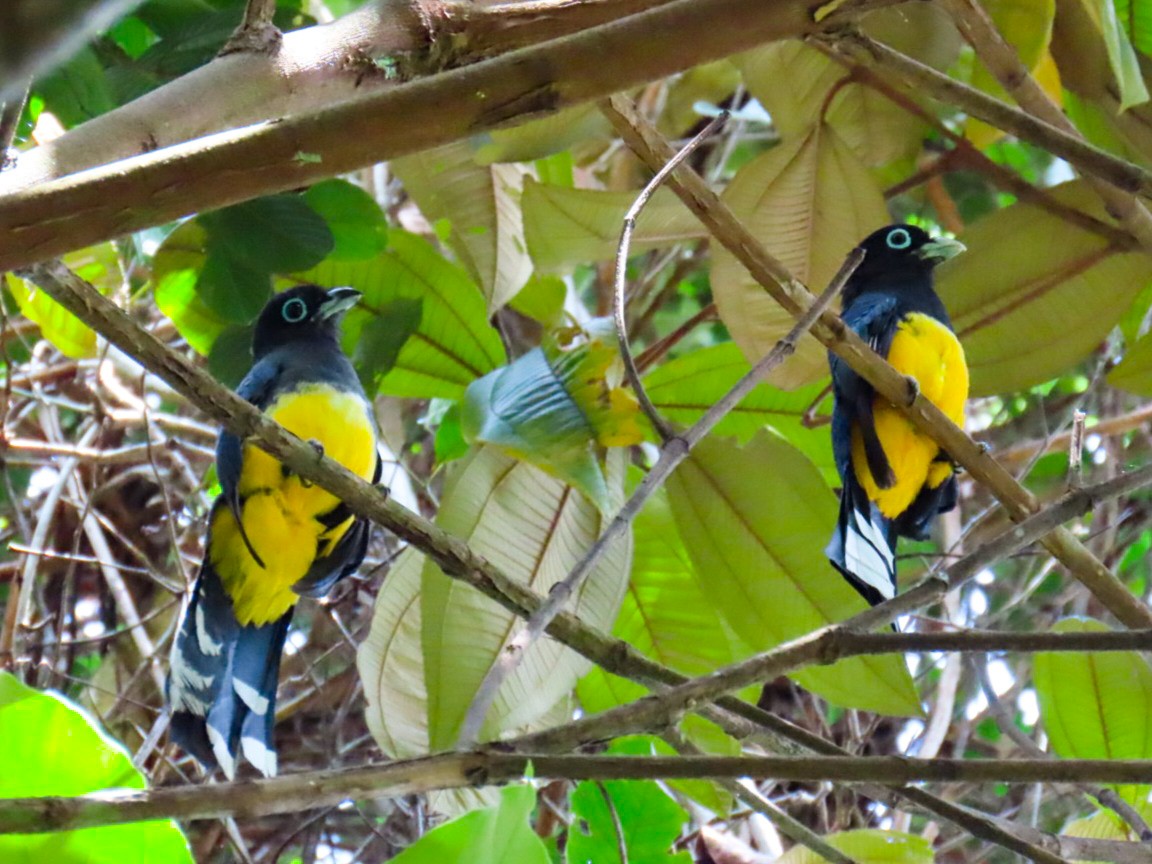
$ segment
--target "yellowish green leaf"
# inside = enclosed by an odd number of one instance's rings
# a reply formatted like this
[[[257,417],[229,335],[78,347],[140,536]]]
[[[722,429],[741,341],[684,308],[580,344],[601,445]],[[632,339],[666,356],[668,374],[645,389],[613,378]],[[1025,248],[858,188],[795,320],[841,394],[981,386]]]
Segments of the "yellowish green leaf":
[[[740,82],[740,73],[730,60],[726,59],[701,65],[687,70],[674,78],[668,88],[665,104],[657,123],[658,129],[664,134],[673,138],[686,134],[703,119],[697,108],[699,103],[718,105],[731,95]]]
[[[448,242],[474,279],[483,287],[490,314],[505,305],[525,284],[532,272],[532,264],[527,251],[521,214],[520,197],[526,169],[512,165],[477,165],[470,142],[462,141],[402,157],[391,162],[393,170],[429,221],[448,220],[451,226]]]
[[[1090,354],[1118,321],[1152,275],[1152,262],[1140,253],[1119,254],[1106,240],[1033,205],[1017,203],[974,224],[962,237],[969,250],[938,268],[937,286],[965,348],[974,396],[1010,392],[1050,380]],[[1078,180],[1049,191],[1058,200],[1104,220],[1108,218],[1097,196]]]
[[[598,150],[611,140],[611,128],[605,117],[594,104],[590,103],[559,111],[543,118],[509,128],[490,131],[475,153],[477,163],[483,165],[495,163],[524,162],[539,159],[576,146],[581,150]]]
[[[763,650],[863,610],[867,604],[829,564],[823,551],[836,522],[836,499],[819,473],[797,449],[764,432],[742,449],[711,437],[700,443],[669,480],[668,493],[677,527],[693,563],[693,571],[702,589],[742,640],[756,650]],[[798,682],[837,704],[899,715],[920,714],[918,697],[902,657],[893,656],[849,659],[830,666],[806,669],[793,675]]]
[[[802,136],[774,148],[742,168],[724,193],[724,200],[762,242],[801,281],[819,293],[843,263],[846,254],[870,232],[890,221],[883,197],[869,173],[834,130],[823,123]],[[749,274],[730,252],[718,248],[713,251],[712,287],[718,310],[733,339],[752,363],[764,356],[795,322]],[[808,335],[798,344],[796,354],[768,377],[771,382],[789,389],[811,383],[827,375],[826,350]]]
[[[474,551],[542,595],[563,578],[601,531],[605,519],[593,503],[569,486],[529,464],[513,460],[491,447],[480,447],[462,462],[454,463],[437,521],[442,528],[467,541]],[[465,714],[486,673],[523,622],[473,589],[448,578],[432,562],[426,562],[422,574],[422,640],[428,708],[429,746],[434,750],[453,746]],[[485,741],[540,722],[559,701],[566,698],[590,663],[555,641],[541,640],[533,645],[499,692],[480,735]],[[581,587],[569,608],[593,627],[607,628],[616,616],[625,588],[631,553],[631,536],[616,543]],[[608,456],[608,482],[617,502],[622,498],[624,451],[614,450]]]
[[[614,259],[625,214],[636,198],[636,192],[612,192],[547,185],[528,178],[525,182],[522,200],[525,232],[528,248],[538,270],[556,272],[565,270],[576,264]],[[702,237],[705,233],[700,223],[669,189],[663,188],[656,192],[640,216],[633,236],[631,250],[635,253]]]
[[[1053,752],[1064,758],[1112,759],[1152,759],[1152,667],[1139,652],[1062,652],[1037,654],[1034,661],[1033,680],[1040,706],[1040,712]],[[1065,619],[1052,628],[1057,632],[1101,632],[1110,629],[1102,623],[1088,619]],[[1134,804],[1146,800],[1151,786],[1121,785],[1114,787],[1124,799]]]
[[[899,832],[874,829],[862,829],[829,834],[823,837],[829,844],[852,859],[857,864],[931,864],[934,859],[931,842],[921,836]],[[802,845],[796,845],[776,861],[776,864],[822,864],[827,860]]]

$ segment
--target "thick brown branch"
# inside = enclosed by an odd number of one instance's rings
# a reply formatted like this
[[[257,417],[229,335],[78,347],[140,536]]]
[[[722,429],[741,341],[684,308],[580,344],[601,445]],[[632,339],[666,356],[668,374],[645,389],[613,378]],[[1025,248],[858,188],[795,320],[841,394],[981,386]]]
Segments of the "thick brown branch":
[[[18,191],[0,200],[0,270],[11,269],[186,215],[302,185],[597,98],[771,40],[803,35],[813,29],[809,0],[672,0],[657,8],[508,54],[380,91],[312,113],[217,134]]]

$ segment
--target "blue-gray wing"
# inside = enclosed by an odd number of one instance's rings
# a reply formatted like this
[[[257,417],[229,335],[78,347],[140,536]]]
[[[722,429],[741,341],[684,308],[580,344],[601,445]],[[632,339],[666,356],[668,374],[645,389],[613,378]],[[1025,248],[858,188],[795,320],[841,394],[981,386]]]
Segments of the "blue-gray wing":
[[[263,562],[253,548],[244,531],[238,489],[243,463],[243,442],[228,430],[222,430],[218,438],[216,450],[217,475],[222,488],[222,497],[235,517],[248,550],[255,560],[263,567]],[[281,369],[281,364],[270,355],[257,363],[244,378],[237,389],[237,394],[262,410],[270,403]]]

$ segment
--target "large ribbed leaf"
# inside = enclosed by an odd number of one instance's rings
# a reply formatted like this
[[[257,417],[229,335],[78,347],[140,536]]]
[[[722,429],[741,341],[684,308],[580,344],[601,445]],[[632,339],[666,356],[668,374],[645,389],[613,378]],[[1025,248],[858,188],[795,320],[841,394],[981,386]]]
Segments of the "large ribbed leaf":
[[[1064,758],[1114,759],[1152,759],[1152,667],[1139,652],[1062,652],[1037,654],[1034,661],[1033,680],[1040,706],[1040,713],[1053,751]],[[1103,623],[1087,619],[1067,619],[1056,623],[1056,632],[1100,632],[1108,629]],[[1116,786],[1121,795],[1134,804],[1146,800],[1150,786]]]
[[[472,550],[543,595],[567,573],[600,533],[605,517],[582,494],[539,469],[503,455],[493,447],[481,447],[456,467],[445,491],[437,521],[445,529],[469,542]],[[506,643],[520,628],[517,618],[471,588],[448,578],[432,562],[426,562],[422,576],[422,636],[428,707],[429,745],[434,749],[452,746],[478,686]],[[539,722],[556,703],[565,698],[588,668],[588,660],[545,638],[533,646],[499,692],[481,734],[485,740]],[[606,629],[615,618],[626,584],[631,552],[629,538],[616,543],[568,605],[590,625]],[[622,494],[624,450],[610,451],[608,481],[617,502]]]
[[[1037,207],[1019,202],[976,223],[962,237],[969,251],[939,267],[937,285],[966,351],[973,396],[1007,392],[1041,383],[1063,372],[1095,349],[1152,276],[1152,260],[1140,253],[1118,254],[1106,240]],[[1098,198],[1083,184],[1075,181],[1050,191],[1059,201],[1107,219]]]
[[[741,168],[724,194],[724,200],[762,242],[800,280],[816,292],[821,291],[840,267],[847,253],[869,233],[889,221],[884,200],[869,172],[833,129],[821,123],[805,135],[783,143]],[[746,357],[753,362],[768,353],[795,322],[727,250],[716,248],[713,253],[712,285],[719,314]],[[773,383],[790,388],[813,382],[828,373],[824,348],[808,335],[798,344],[796,354],[769,377]]]
[[[562,271],[576,264],[614,259],[625,214],[636,198],[636,192],[610,192],[546,184],[526,179],[522,199],[526,242],[538,270]],[[702,237],[705,232],[700,223],[669,189],[663,188],[655,193],[639,217],[631,246],[632,253]]]
[[[797,449],[765,432],[741,449],[715,437],[702,441],[669,480],[668,491],[676,523],[693,563],[700,586],[739,636],[756,650],[762,650],[863,610],[866,603],[832,567],[822,553],[836,522],[836,500],[820,474]],[[891,714],[908,715],[920,713],[919,701],[902,657],[852,658],[827,667],[814,667],[796,673],[795,680],[835,703]]]
[[[751,366],[734,343],[723,343],[697,350],[662,364],[644,378],[645,388],[653,403],[667,419],[686,426],[695,422],[736,384]],[[831,482],[837,478],[828,428],[807,428],[801,420],[813,403],[827,395],[824,384],[817,383],[791,391],[783,391],[764,384],[759,385],[714,427],[714,435],[735,435],[742,444],[765,427],[772,428],[809,457]]]
[[[368,637],[360,644],[357,653],[357,663],[367,702],[365,718],[371,733],[383,752],[391,758],[399,759],[428,753],[427,719],[423,656],[421,645],[421,607],[419,594],[424,556],[410,548],[401,554],[381,584]]]
[[[450,220],[451,230],[448,241],[460,260],[483,289],[490,313],[500,308],[522,288],[533,270],[525,243],[520,201],[525,169],[512,165],[481,166],[476,163],[471,143],[463,141],[409,155],[392,161],[392,168],[429,221]]]
[[[484,299],[479,289],[460,268],[446,260],[431,244],[415,235],[395,229],[389,233],[389,251],[368,261],[327,261],[296,278],[329,287],[346,284],[365,294],[359,305],[346,315],[343,341],[348,349],[358,344],[362,329],[376,316],[387,313],[401,299],[421,304],[417,327],[397,353],[393,369],[381,378],[380,394],[421,398],[460,398],[469,383],[505,363],[505,352],[498,334],[488,323]]]

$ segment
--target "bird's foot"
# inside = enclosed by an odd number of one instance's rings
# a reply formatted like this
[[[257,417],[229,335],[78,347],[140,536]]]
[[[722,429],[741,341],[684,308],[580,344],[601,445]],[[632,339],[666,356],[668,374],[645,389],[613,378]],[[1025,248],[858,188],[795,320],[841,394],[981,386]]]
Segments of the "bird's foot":
[[[319,441],[315,439],[308,439],[308,444],[313,448],[317,455],[318,460],[323,458],[325,454],[325,449],[323,444]],[[310,481],[300,477],[302,487],[311,488],[314,484]]]
[[[910,376],[905,376],[905,382],[907,390],[906,401],[906,406],[911,407],[921,392],[919,382],[914,378]]]

